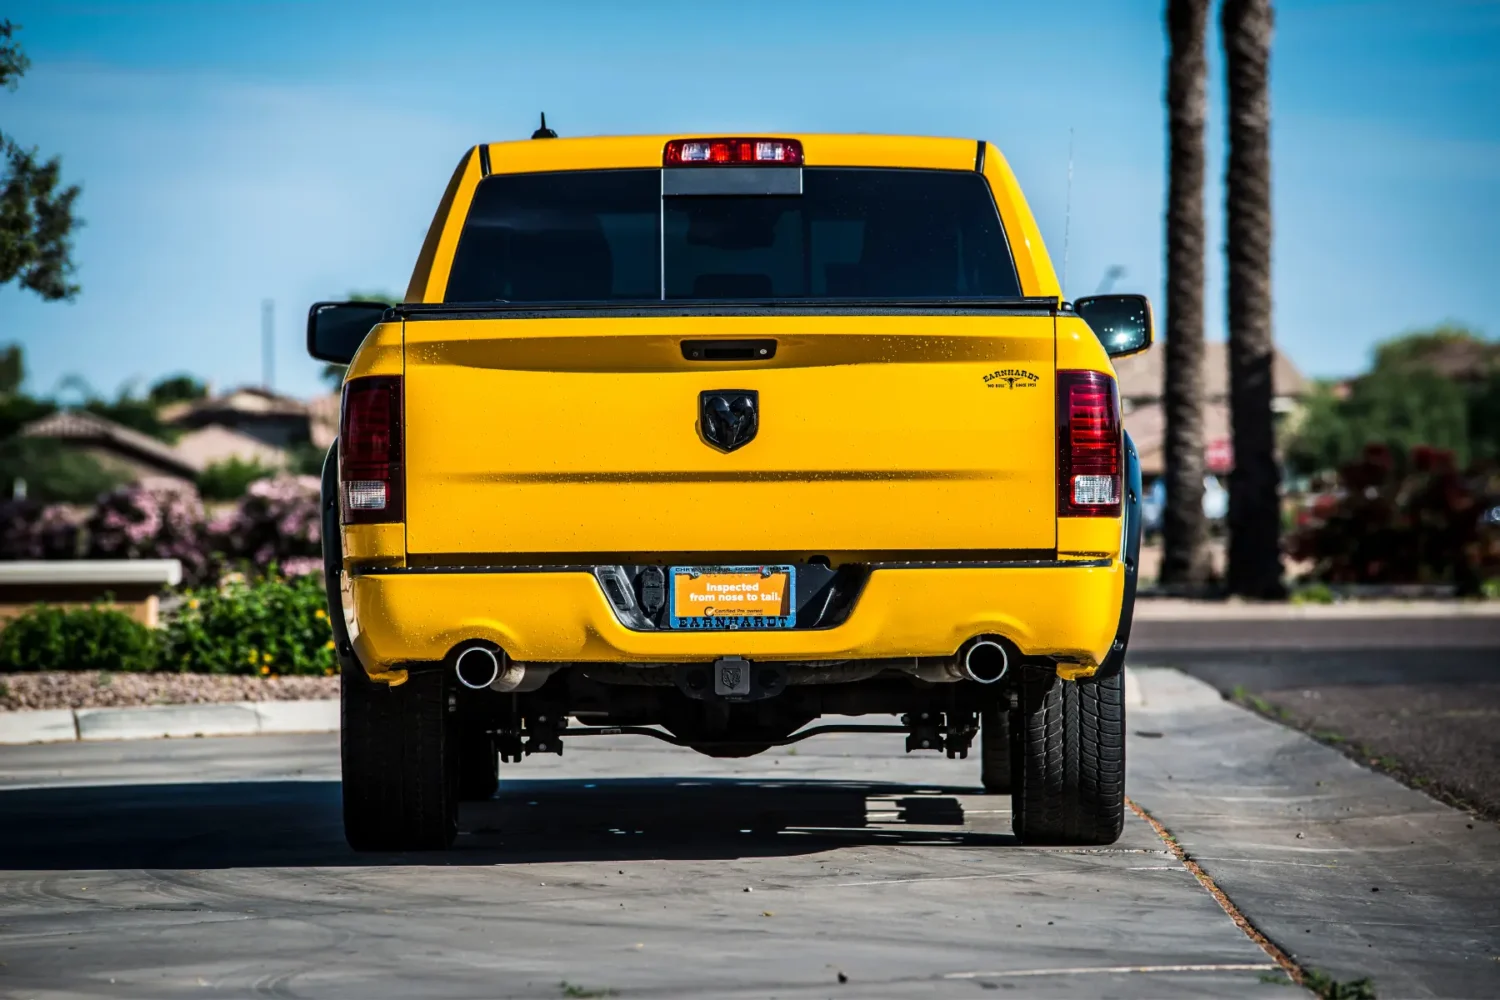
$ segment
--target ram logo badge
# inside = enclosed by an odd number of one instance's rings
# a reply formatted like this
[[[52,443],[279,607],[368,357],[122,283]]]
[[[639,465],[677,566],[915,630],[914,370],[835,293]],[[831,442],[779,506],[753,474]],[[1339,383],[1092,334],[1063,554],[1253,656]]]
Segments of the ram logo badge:
[[[718,390],[701,392],[699,403],[699,427],[703,438],[708,444],[725,452],[731,452],[747,444],[754,439],[758,430],[758,392],[753,390]]]

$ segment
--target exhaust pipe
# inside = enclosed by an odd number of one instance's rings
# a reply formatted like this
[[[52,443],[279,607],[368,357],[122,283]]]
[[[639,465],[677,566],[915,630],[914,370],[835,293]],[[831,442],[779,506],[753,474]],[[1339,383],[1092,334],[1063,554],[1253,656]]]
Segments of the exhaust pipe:
[[[957,672],[963,679],[986,685],[996,683],[1005,677],[1010,664],[1010,657],[1003,639],[987,636],[981,636],[971,640],[960,649],[955,665]]]
[[[481,690],[490,687],[501,678],[501,655],[485,646],[472,645],[460,650],[455,659],[455,673],[459,682],[471,690]]]
[[[455,675],[460,683],[471,690],[490,690],[501,693],[522,693],[536,690],[559,668],[559,664],[523,664],[514,662],[503,650],[486,644],[472,643],[458,647],[454,660]]]

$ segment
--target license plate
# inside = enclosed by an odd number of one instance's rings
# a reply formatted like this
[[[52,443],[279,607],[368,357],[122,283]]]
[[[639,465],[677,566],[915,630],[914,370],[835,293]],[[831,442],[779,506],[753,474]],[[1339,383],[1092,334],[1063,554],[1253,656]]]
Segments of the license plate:
[[[672,567],[670,571],[670,624],[673,629],[696,630],[755,630],[792,628],[795,624],[795,567],[788,565],[772,566]]]

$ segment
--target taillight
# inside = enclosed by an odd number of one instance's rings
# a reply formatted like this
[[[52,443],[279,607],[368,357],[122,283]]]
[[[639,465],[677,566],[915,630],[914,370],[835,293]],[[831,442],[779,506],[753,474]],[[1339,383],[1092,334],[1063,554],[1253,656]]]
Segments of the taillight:
[[[343,524],[357,524],[400,522],[404,514],[404,478],[402,468],[402,379],[398,376],[369,376],[350,379],[344,386],[339,446],[341,494]]]
[[[798,140],[736,137],[670,140],[664,148],[664,166],[761,165],[801,165],[803,161],[802,147]]]
[[[1119,404],[1115,381],[1111,376],[1096,371],[1058,371],[1057,376],[1058,453],[1058,515],[1062,517],[1079,516],[1119,516],[1121,512],[1122,472],[1122,436]]]

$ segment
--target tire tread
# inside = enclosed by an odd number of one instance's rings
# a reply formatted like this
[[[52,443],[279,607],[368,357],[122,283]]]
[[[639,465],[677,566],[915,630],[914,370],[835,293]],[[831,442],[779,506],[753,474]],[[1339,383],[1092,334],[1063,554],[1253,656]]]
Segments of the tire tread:
[[[1012,793],[1012,830],[1023,842],[1105,846],[1117,840],[1123,827],[1125,756],[1125,716],[1122,673],[1074,682],[1061,680],[1048,670],[1026,667],[1019,682],[1020,706],[1013,712]]]

